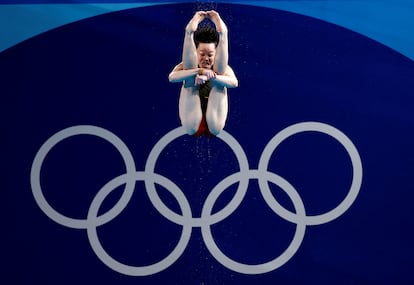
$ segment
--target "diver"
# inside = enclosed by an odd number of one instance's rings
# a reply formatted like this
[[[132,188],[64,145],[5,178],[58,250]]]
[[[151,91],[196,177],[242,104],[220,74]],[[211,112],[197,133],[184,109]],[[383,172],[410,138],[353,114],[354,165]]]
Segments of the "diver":
[[[169,82],[182,82],[179,103],[179,115],[182,125],[188,134],[197,136],[206,135],[217,135],[224,127],[228,112],[228,107],[227,88],[234,88],[238,86],[238,81],[233,70],[228,64],[228,32],[227,27],[221,18],[217,11],[212,10],[210,11],[197,11],[186,27],[183,47],[182,62],[175,66],[169,76]],[[207,18],[215,25],[215,28],[205,25],[199,28],[199,24]]]

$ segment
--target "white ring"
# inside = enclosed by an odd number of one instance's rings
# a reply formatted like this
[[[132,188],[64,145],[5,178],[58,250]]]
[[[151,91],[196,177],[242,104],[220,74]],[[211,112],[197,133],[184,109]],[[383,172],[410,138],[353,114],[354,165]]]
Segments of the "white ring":
[[[71,228],[82,229],[86,229],[87,219],[76,219],[65,216],[58,212],[49,204],[44,196],[41,186],[40,179],[40,175],[43,163],[50,150],[61,141],[67,138],[78,135],[93,135],[104,139],[112,144],[120,153],[124,161],[126,168],[126,172],[130,174],[136,171],[133,157],[128,148],[117,136],[105,129],[99,127],[86,125],[80,125],[67,128],[60,131],[51,137],[41,146],[34,159],[31,170],[31,182],[32,190],[35,200],[42,211],[51,219],[60,224]],[[103,224],[117,216],[125,207],[131,197],[135,185],[135,181],[130,179],[126,184],[125,190],[120,199],[114,206],[112,209],[100,216],[97,222],[99,225]]]
[[[261,264],[253,265],[241,263],[233,260],[224,254],[218,247],[213,238],[210,225],[202,225],[202,233],[204,241],[211,254],[224,266],[234,271],[246,274],[260,274],[272,271],[283,265],[292,258],[299,248],[304,237],[306,226],[303,219],[298,219],[295,235],[290,244],[284,252],[276,258],[268,262]],[[252,179],[260,179],[267,178],[266,180],[274,183],[287,193],[292,201],[298,216],[303,218],[305,215],[305,211],[303,203],[296,190],[285,180],[281,177],[273,173],[267,172],[262,172],[255,170],[250,170],[248,176]],[[223,180],[217,187],[221,192],[237,180],[235,178],[241,178],[242,174],[241,173],[233,174],[233,179]],[[211,213],[213,204],[210,204],[208,208],[205,208],[205,215],[209,215]]]
[[[108,182],[97,194],[93,200],[89,209],[88,216],[88,223],[87,232],[90,243],[95,253],[102,262],[112,269],[120,273],[132,276],[144,276],[157,273],[169,267],[181,256],[187,245],[191,235],[192,227],[189,225],[184,225],[180,239],[175,248],[169,255],[160,261],[154,264],[145,266],[134,266],[126,265],[116,260],[109,255],[102,246],[99,240],[96,229],[97,223],[97,216],[100,206],[106,197],[114,190],[121,185],[128,182],[132,175],[121,175]],[[172,190],[168,188],[174,184],[158,174],[151,174],[151,180],[163,186],[173,194],[180,193],[178,187],[174,186]],[[186,202],[184,204],[182,199],[177,199],[184,217],[191,217],[191,210]],[[142,180],[144,181],[148,178],[146,172],[136,172],[133,178],[135,181]]]
[[[177,223],[190,225],[199,227],[208,222],[212,222],[209,217],[197,218],[192,218],[192,220],[184,219],[179,219],[177,214],[170,210],[163,202],[158,195],[150,174],[154,173],[156,161],[161,153],[167,145],[177,138],[186,134],[184,128],[180,127],[171,131],[158,141],[149,154],[145,168],[145,171],[148,175],[149,179],[145,180],[146,189],[151,201],[157,210],[165,217]],[[239,186],[235,195],[229,203],[222,209],[218,212],[214,214],[214,223],[226,217],[236,209],[241,202],[248,187],[248,179],[246,175],[244,175],[239,182]],[[235,154],[239,164],[240,172],[247,173],[249,169],[247,158],[240,144],[231,136],[227,132],[223,131],[217,136],[219,138],[229,145]],[[184,195],[179,195],[183,200],[179,202],[188,204],[188,201]],[[211,201],[213,193],[212,192],[206,200]]]
[[[312,131],[324,133],[334,138],[343,145],[351,160],[353,168],[353,178],[351,186],[347,195],[339,205],[333,209],[323,214],[303,217],[305,220],[307,225],[317,225],[329,222],[341,216],[353,203],[359,193],[362,182],[362,163],[358,151],[352,142],[347,136],[337,129],[329,125],[316,122],[305,122],[289,126],[281,131],[272,138],[265,148],[259,161],[259,165],[258,169],[263,172],[268,171],[268,165],[271,156],[277,147],[287,138],[298,133]],[[262,193],[270,207],[283,218],[294,223],[299,222],[300,217],[286,209],[277,202],[272,195],[267,182],[262,179],[259,179],[259,183]]]

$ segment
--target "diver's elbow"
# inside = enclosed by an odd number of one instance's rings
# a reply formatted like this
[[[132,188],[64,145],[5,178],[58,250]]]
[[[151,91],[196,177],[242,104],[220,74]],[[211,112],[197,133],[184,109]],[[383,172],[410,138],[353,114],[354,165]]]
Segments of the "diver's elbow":
[[[173,73],[171,73],[168,75],[168,79],[170,83],[176,82],[175,81],[175,77]]]
[[[237,88],[239,84],[238,80],[236,79],[234,79],[230,87],[233,88]]]

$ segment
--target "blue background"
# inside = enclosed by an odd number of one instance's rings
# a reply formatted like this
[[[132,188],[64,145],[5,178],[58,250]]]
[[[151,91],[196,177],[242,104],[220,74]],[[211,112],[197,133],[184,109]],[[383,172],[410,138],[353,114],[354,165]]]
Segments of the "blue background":
[[[412,284],[413,229],[412,180],[414,169],[414,119],[413,114],[414,66],[409,38],[405,50],[400,42],[392,47],[340,26],[303,15],[273,8],[217,2],[196,2],[149,6],[101,14],[52,29],[4,49],[0,54],[1,134],[1,194],[3,223],[1,239],[2,251],[1,283],[24,284],[29,282],[48,284],[345,284]],[[112,131],[124,141],[134,155],[137,170],[143,170],[148,155],[154,145],[169,131],[179,126],[178,105],[179,84],[169,84],[167,77],[174,65],[180,61],[184,26],[197,9],[217,9],[230,29],[230,62],[240,82],[240,88],[229,90],[230,111],[225,130],[236,138],[246,153],[251,168],[256,168],[264,147],[277,132],[292,124],[305,121],[319,121],[335,126],[352,140],[360,153],[364,171],[361,192],[352,207],[343,215],[330,223],[307,228],[304,241],[292,259],[280,268],[265,274],[247,275],[229,270],[215,260],[205,247],[199,228],[195,228],[184,254],[171,266],[162,272],[144,277],[125,276],[107,267],[96,257],[89,244],[86,231],[69,229],[55,223],[40,210],[31,193],[30,170],[34,157],[42,144],[53,134],[66,127],[82,124],[96,125]],[[50,204],[60,212],[72,217],[84,218],[95,194],[107,181],[125,172],[121,157],[110,145],[94,137],[82,136],[63,141],[50,152],[42,170],[42,186]],[[303,133],[288,139],[271,158],[269,169],[285,178],[299,191],[308,214],[320,214],[336,206],[346,194],[352,177],[351,168],[346,152],[335,140],[317,133]],[[130,265],[144,265],[156,262],[171,251],[178,239],[181,227],[166,220],[154,209],[145,193],[143,183],[138,183],[133,198],[121,215],[98,230],[102,243],[112,256]],[[290,242],[295,226],[281,219],[265,205],[255,181],[251,181],[248,193],[240,207],[227,219],[213,226],[214,237],[220,248],[235,260],[248,263],[260,263],[278,256]],[[184,136],[171,143],[157,162],[156,171],[178,184],[190,202],[194,216],[199,216],[205,199],[211,189],[224,178],[238,170],[237,161],[229,148],[217,138],[196,138]],[[171,207],[179,211],[173,199],[161,190],[161,194]],[[289,208],[289,200],[275,187],[275,195]],[[107,200],[104,207],[110,208],[119,195],[120,190]],[[224,195],[217,205],[222,207],[231,195]],[[21,12],[32,10],[23,4]],[[279,2],[266,2],[269,7]]]

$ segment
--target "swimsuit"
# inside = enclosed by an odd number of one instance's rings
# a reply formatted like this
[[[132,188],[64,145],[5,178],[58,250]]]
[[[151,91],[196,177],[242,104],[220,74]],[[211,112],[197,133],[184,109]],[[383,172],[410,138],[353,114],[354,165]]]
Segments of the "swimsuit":
[[[199,127],[195,135],[196,136],[198,137],[203,135],[210,136],[211,136],[211,134],[208,128],[206,121],[206,112],[208,103],[208,99],[210,94],[211,88],[211,83],[212,82],[208,81],[207,82],[199,86],[199,94],[201,106],[202,114],[202,119],[200,123]]]
[[[201,105],[201,107],[203,115],[205,115],[207,107],[209,95],[212,87],[211,88],[211,83],[212,82],[208,81],[207,82],[199,86],[199,94]]]

